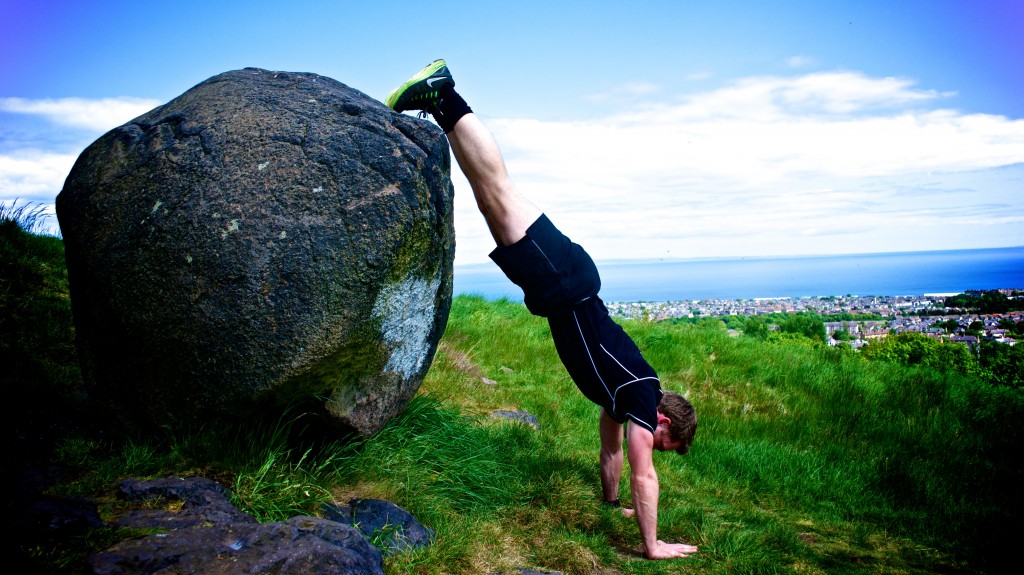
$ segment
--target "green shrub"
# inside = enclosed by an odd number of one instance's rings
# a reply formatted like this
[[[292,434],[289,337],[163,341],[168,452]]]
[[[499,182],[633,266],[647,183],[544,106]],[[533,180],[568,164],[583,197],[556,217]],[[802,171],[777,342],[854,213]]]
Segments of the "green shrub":
[[[873,341],[860,350],[865,359],[898,363],[907,366],[923,365],[941,371],[952,371],[963,374],[973,374],[978,372],[978,361],[965,344],[934,339],[920,333],[902,333],[890,335]]]
[[[779,328],[782,332],[802,335],[807,338],[821,343],[825,342],[827,338],[827,334],[826,329],[822,320],[817,314],[802,314],[791,316],[780,324]]]
[[[979,356],[979,365],[982,376],[985,380],[995,385],[1001,385],[1024,391],[1024,344],[1010,345],[997,342],[987,342],[983,341],[980,345]]]
[[[760,339],[766,339],[769,333],[769,328],[767,322],[760,318],[755,316],[746,319],[743,325],[743,334]]]

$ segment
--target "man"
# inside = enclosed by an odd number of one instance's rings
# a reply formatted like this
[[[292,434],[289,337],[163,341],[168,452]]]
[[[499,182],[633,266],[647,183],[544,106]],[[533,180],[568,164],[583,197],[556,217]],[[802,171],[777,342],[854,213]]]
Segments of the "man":
[[[605,503],[619,507],[618,489],[623,463],[624,423],[630,422],[626,436],[631,473],[630,482],[635,510],[623,509],[624,514],[637,517],[646,557],[653,559],[684,557],[697,551],[697,547],[683,544],[668,544],[657,539],[658,480],[653,464],[653,450],[674,450],[683,455],[688,451],[698,423],[691,403],[677,394],[661,391],[659,380],[628,335],[612,320],[598,295],[600,279],[593,261],[583,249],[560,233],[542,212],[513,186],[495,140],[454,88],[454,82],[444,60],[436,60],[391,93],[385,103],[396,111],[418,110],[432,115],[446,134],[458,163],[470,182],[476,201],[498,246],[489,256],[524,293],[524,301],[531,313],[548,318],[556,350],[575,383],[588,399],[603,407],[599,422],[601,444],[600,467]]]

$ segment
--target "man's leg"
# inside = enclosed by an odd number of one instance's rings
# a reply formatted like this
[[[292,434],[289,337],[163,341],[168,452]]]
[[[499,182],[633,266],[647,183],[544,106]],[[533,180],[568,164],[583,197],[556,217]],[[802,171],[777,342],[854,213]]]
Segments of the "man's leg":
[[[618,500],[619,485],[624,462],[622,446],[623,442],[623,425],[614,420],[602,409],[600,415],[599,425],[601,446],[600,453],[600,471],[604,498],[606,502],[613,502]]]
[[[483,215],[497,244],[501,246],[512,245],[524,237],[528,228],[540,217],[541,211],[515,188],[508,175],[501,153],[492,135],[472,112],[458,120],[448,137],[457,162],[471,185],[478,207]]]
[[[386,105],[397,111],[418,110],[430,113],[446,133],[458,163],[471,185],[478,205],[498,246],[511,246],[524,237],[528,228],[540,217],[541,211],[516,190],[509,179],[502,155],[493,137],[474,114],[467,104],[454,90],[454,80],[444,60],[436,60],[391,93],[386,100]]]

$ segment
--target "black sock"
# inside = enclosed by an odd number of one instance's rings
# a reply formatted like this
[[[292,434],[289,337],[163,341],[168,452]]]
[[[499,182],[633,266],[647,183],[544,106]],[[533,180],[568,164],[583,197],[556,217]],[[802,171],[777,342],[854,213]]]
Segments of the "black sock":
[[[439,90],[439,98],[435,106],[430,112],[436,121],[446,134],[453,130],[456,123],[465,115],[472,112],[472,110],[462,97],[456,92],[451,84],[446,84]]]

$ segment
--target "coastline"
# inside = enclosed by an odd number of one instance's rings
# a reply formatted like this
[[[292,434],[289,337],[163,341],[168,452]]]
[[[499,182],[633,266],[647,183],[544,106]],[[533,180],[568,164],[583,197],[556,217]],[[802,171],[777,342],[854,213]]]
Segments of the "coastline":
[[[629,260],[597,261],[602,277],[601,297],[607,302],[679,302],[683,301],[823,298],[845,296],[921,296],[1024,286],[1024,246],[1017,247],[917,252],[741,258],[709,258],[669,260]],[[521,290],[503,276],[493,263],[455,266],[455,294],[474,294],[490,299],[505,298],[521,302]]]

